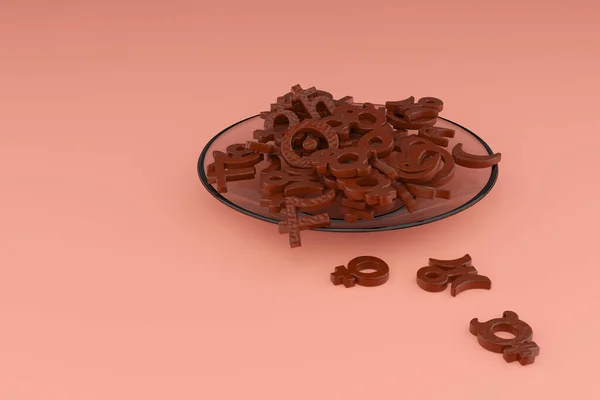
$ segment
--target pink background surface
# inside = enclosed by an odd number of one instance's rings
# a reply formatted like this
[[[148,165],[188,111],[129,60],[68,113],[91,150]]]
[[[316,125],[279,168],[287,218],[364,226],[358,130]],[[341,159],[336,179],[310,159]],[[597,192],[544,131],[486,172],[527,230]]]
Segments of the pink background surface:
[[[598,181],[599,8],[596,1],[493,1],[378,2],[377,9],[342,1],[267,2],[99,1],[0,1],[0,399],[7,399],[451,399],[600,398],[597,377],[599,350]],[[274,226],[243,216],[217,202],[200,186],[195,169],[198,154],[214,134],[231,123],[258,112],[296,83],[376,103],[411,96],[437,96],[447,103],[443,115],[479,133],[503,157],[498,184],[488,197],[466,212],[438,223],[402,231],[362,234],[304,233],[303,248],[292,250]],[[496,318],[505,310],[514,310],[531,325],[542,352],[534,365],[506,364],[500,355],[484,351],[468,331],[470,318]],[[450,258],[470,253],[478,270],[493,279],[493,290],[465,292],[457,297],[424,292],[414,284],[415,271],[431,257]],[[365,254],[381,257],[392,266],[390,282],[378,288],[335,288],[327,278],[333,267]]]

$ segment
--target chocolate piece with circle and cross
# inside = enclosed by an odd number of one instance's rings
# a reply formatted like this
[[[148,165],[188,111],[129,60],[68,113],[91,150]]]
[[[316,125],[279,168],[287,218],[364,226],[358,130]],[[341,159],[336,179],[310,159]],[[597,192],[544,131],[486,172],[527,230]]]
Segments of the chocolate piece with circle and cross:
[[[356,284],[362,286],[371,287],[383,285],[389,278],[389,267],[387,263],[377,257],[369,256],[361,256],[353,259],[349,262],[347,267],[343,266],[336,267],[334,272],[330,274],[330,280],[335,285],[339,285],[343,284],[346,288],[352,287]],[[375,270],[371,272],[367,272],[364,270]]]
[[[484,348],[489,351],[502,354],[506,362],[512,362],[517,361],[522,365],[526,365],[534,363],[535,359],[540,353],[540,348],[533,340],[533,331],[529,324],[519,319],[519,317],[514,311],[504,311],[502,318],[497,318],[481,323],[477,318],[471,319],[469,329],[473,335],[477,336],[479,344]],[[496,332],[506,332],[515,336],[511,338],[503,338],[497,335]]]

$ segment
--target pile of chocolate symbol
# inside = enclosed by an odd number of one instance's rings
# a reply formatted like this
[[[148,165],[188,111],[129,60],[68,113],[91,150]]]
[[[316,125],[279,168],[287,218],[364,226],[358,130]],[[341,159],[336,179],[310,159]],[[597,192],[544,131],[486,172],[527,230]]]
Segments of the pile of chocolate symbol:
[[[399,101],[390,101],[382,108],[369,103],[357,104],[350,95],[337,100],[329,93],[315,88],[303,89],[298,84],[260,115],[264,120],[264,127],[253,132],[253,140],[243,143],[230,145],[226,150],[213,152],[214,161],[207,166],[207,178],[220,194],[227,192],[227,183],[255,178],[257,165],[266,159],[268,166],[259,171],[261,196],[260,205],[275,213],[282,214],[279,231],[288,234],[291,248],[301,246],[300,231],[329,226],[331,218],[341,218],[350,223],[365,221],[404,207],[410,213],[418,210],[420,198],[445,200],[451,197],[451,192],[443,187],[454,178],[456,165],[467,168],[488,168],[500,162],[501,154],[476,155],[465,152],[459,142],[449,151],[449,138],[453,138],[455,133],[452,129],[436,127],[437,117],[443,109],[443,101],[432,97],[423,97],[416,101],[414,97]]]

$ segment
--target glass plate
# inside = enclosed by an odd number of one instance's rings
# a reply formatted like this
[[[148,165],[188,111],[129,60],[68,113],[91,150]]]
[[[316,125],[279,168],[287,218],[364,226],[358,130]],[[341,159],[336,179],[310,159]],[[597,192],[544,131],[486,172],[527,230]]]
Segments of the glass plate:
[[[484,169],[469,169],[457,165],[455,175],[451,182],[442,188],[452,190],[452,198],[448,200],[442,199],[429,199],[417,198],[417,212],[409,213],[399,201],[395,210],[375,217],[373,220],[350,223],[332,214],[331,226],[315,229],[321,231],[344,232],[366,232],[402,229],[430,223],[456,214],[469,208],[488,194],[493,187],[498,177],[498,165]],[[199,178],[206,190],[218,200],[229,207],[246,215],[271,223],[277,223],[285,218],[282,214],[271,213],[267,208],[260,206],[260,176],[258,172],[268,164],[264,161],[256,166],[257,172],[255,179],[227,183],[228,193],[220,193],[207,181],[206,166],[212,162],[212,152],[216,150],[224,151],[229,145],[253,140],[254,130],[263,128],[264,120],[256,115],[240,121],[223,130],[210,140],[201,153],[197,165]],[[456,143],[462,143],[464,150],[470,153],[484,155],[493,153],[490,147],[477,135],[461,125],[439,116],[435,126],[455,129],[455,138],[450,139],[449,151]]]

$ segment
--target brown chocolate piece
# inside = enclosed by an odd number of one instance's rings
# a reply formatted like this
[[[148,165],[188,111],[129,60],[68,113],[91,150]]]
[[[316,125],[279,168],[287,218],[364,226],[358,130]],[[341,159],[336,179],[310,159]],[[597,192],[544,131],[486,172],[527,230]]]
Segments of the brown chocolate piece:
[[[323,195],[316,197],[311,197],[295,198],[295,203],[298,208],[303,211],[307,212],[311,212],[314,210],[318,210],[324,207],[330,205],[334,201],[336,197],[336,193],[334,189],[330,189],[325,191]]]
[[[397,101],[390,101],[386,102],[385,107],[386,111],[393,111],[397,109],[399,107],[401,107],[413,104],[415,100],[413,96],[411,96],[408,98],[403,100]]]
[[[499,163],[501,159],[501,154],[497,153],[492,155],[475,155],[465,152],[462,148],[462,144],[458,143],[453,149],[452,154],[456,163],[456,164],[469,168],[485,168],[490,167]]]
[[[353,137],[346,140],[342,140],[341,139],[339,148],[357,147],[360,139],[360,137]]]
[[[305,216],[301,218],[298,215],[298,209],[306,209],[319,208],[332,202],[335,198],[335,190],[328,190],[326,193],[318,197],[312,198],[287,197],[285,203],[287,220],[279,223],[279,229],[280,233],[288,233],[289,237],[290,247],[295,248],[301,246],[300,230],[305,230],[328,226],[331,220],[327,214],[322,214],[309,216]]]
[[[438,154],[426,159],[427,150],[421,147],[414,146],[408,151],[399,153],[394,151],[387,159],[388,164],[395,169],[397,176],[400,181],[405,182],[424,184],[432,181],[442,169],[442,159]]]
[[[320,215],[308,216],[304,216],[299,218],[298,222],[300,231],[305,230],[315,229],[316,228],[329,226],[330,222],[330,217],[326,214],[318,214]],[[290,228],[286,220],[279,223],[280,233],[288,233]]]
[[[360,209],[345,207],[341,208],[344,215],[344,220],[351,223],[355,223],[360,220],[369,221],[373,219],[375,215],[375,212],[372,207],[368,206],[368,207],[364,209]]]
[[[340,179],[338,182],[345,195],[351,200],[360,201],[364,201],[369,205],[374,205],[378,204],[385,205],[392,203],[397,196],[397,191],[388,177],[377,172],[364,177],[345,179]]]
[[[424,97],[419,99],[418,103],[426,107],[435,109],[440,113],[443,109],[443,103],[440,99],[432,97]]]
[[[318,177],[315,175],[310,173],[295,174],[292,172],[281,170],[276,170],[261,174],[261,184],[262,190],[271,193],[278,193],[285,192],[286,197],[287,196],[319,195],[323,193],[324,186],[318,181]]]
[[[450,282],[452,283],[451,288],[451,295],[454,296],[466,290],[475,289],[491,289],[491,282],[489,278],[479,275],[477,271],[471,264],[471,258],[468,254],[461,258],[454,260],[442,260],[430,259],[428,267],[423,267],[417,271],[417,284],[423,289],[430,292],[440,292],[445,290]]]
[[[279,170],[281,170],[282,166],[282,162],[280,156],[278,155],[270,154],[272,155],[267,155],[266,160],[267,161],[269,165],[261,170],[261,174],[263,174],[274,171]]]
[[[279,229],[280,233],[288,233],[290,246],[292,248],[301,247],[300,224],[298,215],[298,211],[295,202],[295,198],[290,197],[286,199],[285,206],[287,221],[279,223]]]
[[[267,143],[273,141],[278,147],[281,143],[282,134],[280,131],[276,131],[272,129],[266,130],[259,130],[261,129],[253,131],[253,138],[257,140],[260,143]]]
[[[412,195],[408,191],[405,186],[400,183],[396,183],[394,186],[397,191],[397,197],[402,200],[408,212],[411,213],[415,212],[417,209],[416,202]]]
[[[269,154],[280,154],[280,148],[276,146],[270,144],[257,142],[248,141],[246,144],[246,148],[253,151],[260,153]]]
[[[310,116],[310,118],[317,120],[327,116],[332,115],[336,106],[334,103],[332,98],[326,95],[318,95],[309,97],[309,95],[299,85],[295,85],[292,89],[291,101],[299,103],[302,107],[303,111]]]
[[[446,147],[449,145],[449,138],[454,138],[455,132],[453,129],[437,127],[430,126],[426,126],[419,129],[418,136],[428,139],[435,144],[439,146]]]
[[[525,322],[519,319],[518,315],[514,312],[510,311],[504,311],[502,318],[496,318],[483,323],[479,322],[477,318],[471,319],[469,329],[473,335],[477,336],[479,344],[484,348],[489,351],[502,354],[506,362],[511,362],[518,361],[522,365],[533,364],[540,351],[539,346],[532,340],[533,336],[532,328]],[[515,336],[512,338],[502,338],[496,335],[496,332],[507,332]]]
[[[414,103],[414,96],[404,100],[391,102],[386,102],[387,118],[391,125],[399,129],[419,129],[425,126],[431,126],[435,125],[439,111],[440,104],[428,98],[421,99],[418,103]]]
[[[343,284],[347,288],[352,287],[356,284],[368,287],[380,286],[389,280],[389,265],[377,257],[369,256],[361,256],[353,259],[348,263],[348,267],[340,266],[336,267],[334,272],[330,274],[330,280],[335,285]],[[375,272],[361,272],[372,268]]]
[[[292,127],[284,134],[281,145],[281,152],[286,162],[292,166],[300,168],[312,168],[312,163],[309,158],[298,155],[293,147],[293,142],[295,137],[301,135],[308,136],[306,135],[320,136],[326,140],[329,149],[336,149],[339,145],[339,140],[337,135],[333,129],[328,125],[320,121],[310,120],[305,120],[296,126]]]
[[[287,110],[280,110],[269,113],[269,114],[265,120],[264,125],[264,130],[271,130],[282,131],[286,129],[299,123],[300,121],[297,115],[293,111]]]
[[[455,162],[453,156],[444,149],[436,145],[432,142],[422,137],[411,135],[401,140],[400,145],[401,154],[405,154],[409,164],[410,169],[404,169],[400,166],[396,166],[403,172],[412,172],[412,168],[418,165],[423,164],[430,160],[434,160],[438,157],[441,159],[441,167],[434,176],[430,180],[424,179],[412,179],[410,183],[428,184],[429,186],[436,187],[442,186],[449,182],[453,177],[455,172]],[[400,179],[410,182],[400,174]],[[436,163],[431,161],[431,165]]]
[[[262,154],[254,153],[242,156],[232,156],[219,151],[214,151],[213,155],[215,162],[207,166],[207,176],[209,184],[216,184],[218,193],[227,193],[227,187],[226,182],[236,181],[250,179],[254,178],[256,170],[254,166],[260,162],[263,158]],[[241,145],[236,144],[228,147],[229,151],[235,154],[242,154],[247,150]],[[242,146],[243,150],[238,147]]]
[[[227,147],[226,151],[227,155],[233,158],[241,158],[253,155],[256,153],[252,150],[247,148],[244,144],[232,144]]]
[[[436,198],[449,199],[451,198],[451,192],[448,190],[436,188],[413,184],[406,184],[405,186],[409,193],[415,197],[425,198],[430,199]]]
[[[267,193],[263,192],[261,197],[260,202],[261,207],[268,207],[270,212],[277,214],[281,212],[282,208],[285,208],[286,199],[283,193]]]
[[[362,135],[372,130],[383,126],[387,120],[385,113],[379,110],[372,103],[366,103],[361,106],[349,104],[341,104],[336,107],[332,116],[327,117],[322,120],[331,126],[338,133],[340,140],[344,141],[349,139],[351,134]]]
[[[359,210],[364,210],[368,207],[367,206],[366,202],[362,201],[351,200],[346,198],[342,198],[341,203],[342,206],[348,208]]]
[[[369,160],[373,157],[374,153],[370,150],[356,147],[351,147],[343,149],[330,149],[322,150],[312,154],[309,159],[318,172],[322,174],[330,174],[338,178],[350,178],[358,176],[362,177],[367,176],[371,173],[371,167]]]
[[[395,181],[399,177],[398,173],[395,168],[383,161],[378,159],[372,159],[370,162],[372,166],[376,169],[381,173],[385,175],[393,181]]]
[[[357,146],[374,151],[377,157],[383,158],[390,154],[394,149],[395,143],[391,128],[388,124],[374,129],[362,136],[358,141]]]

